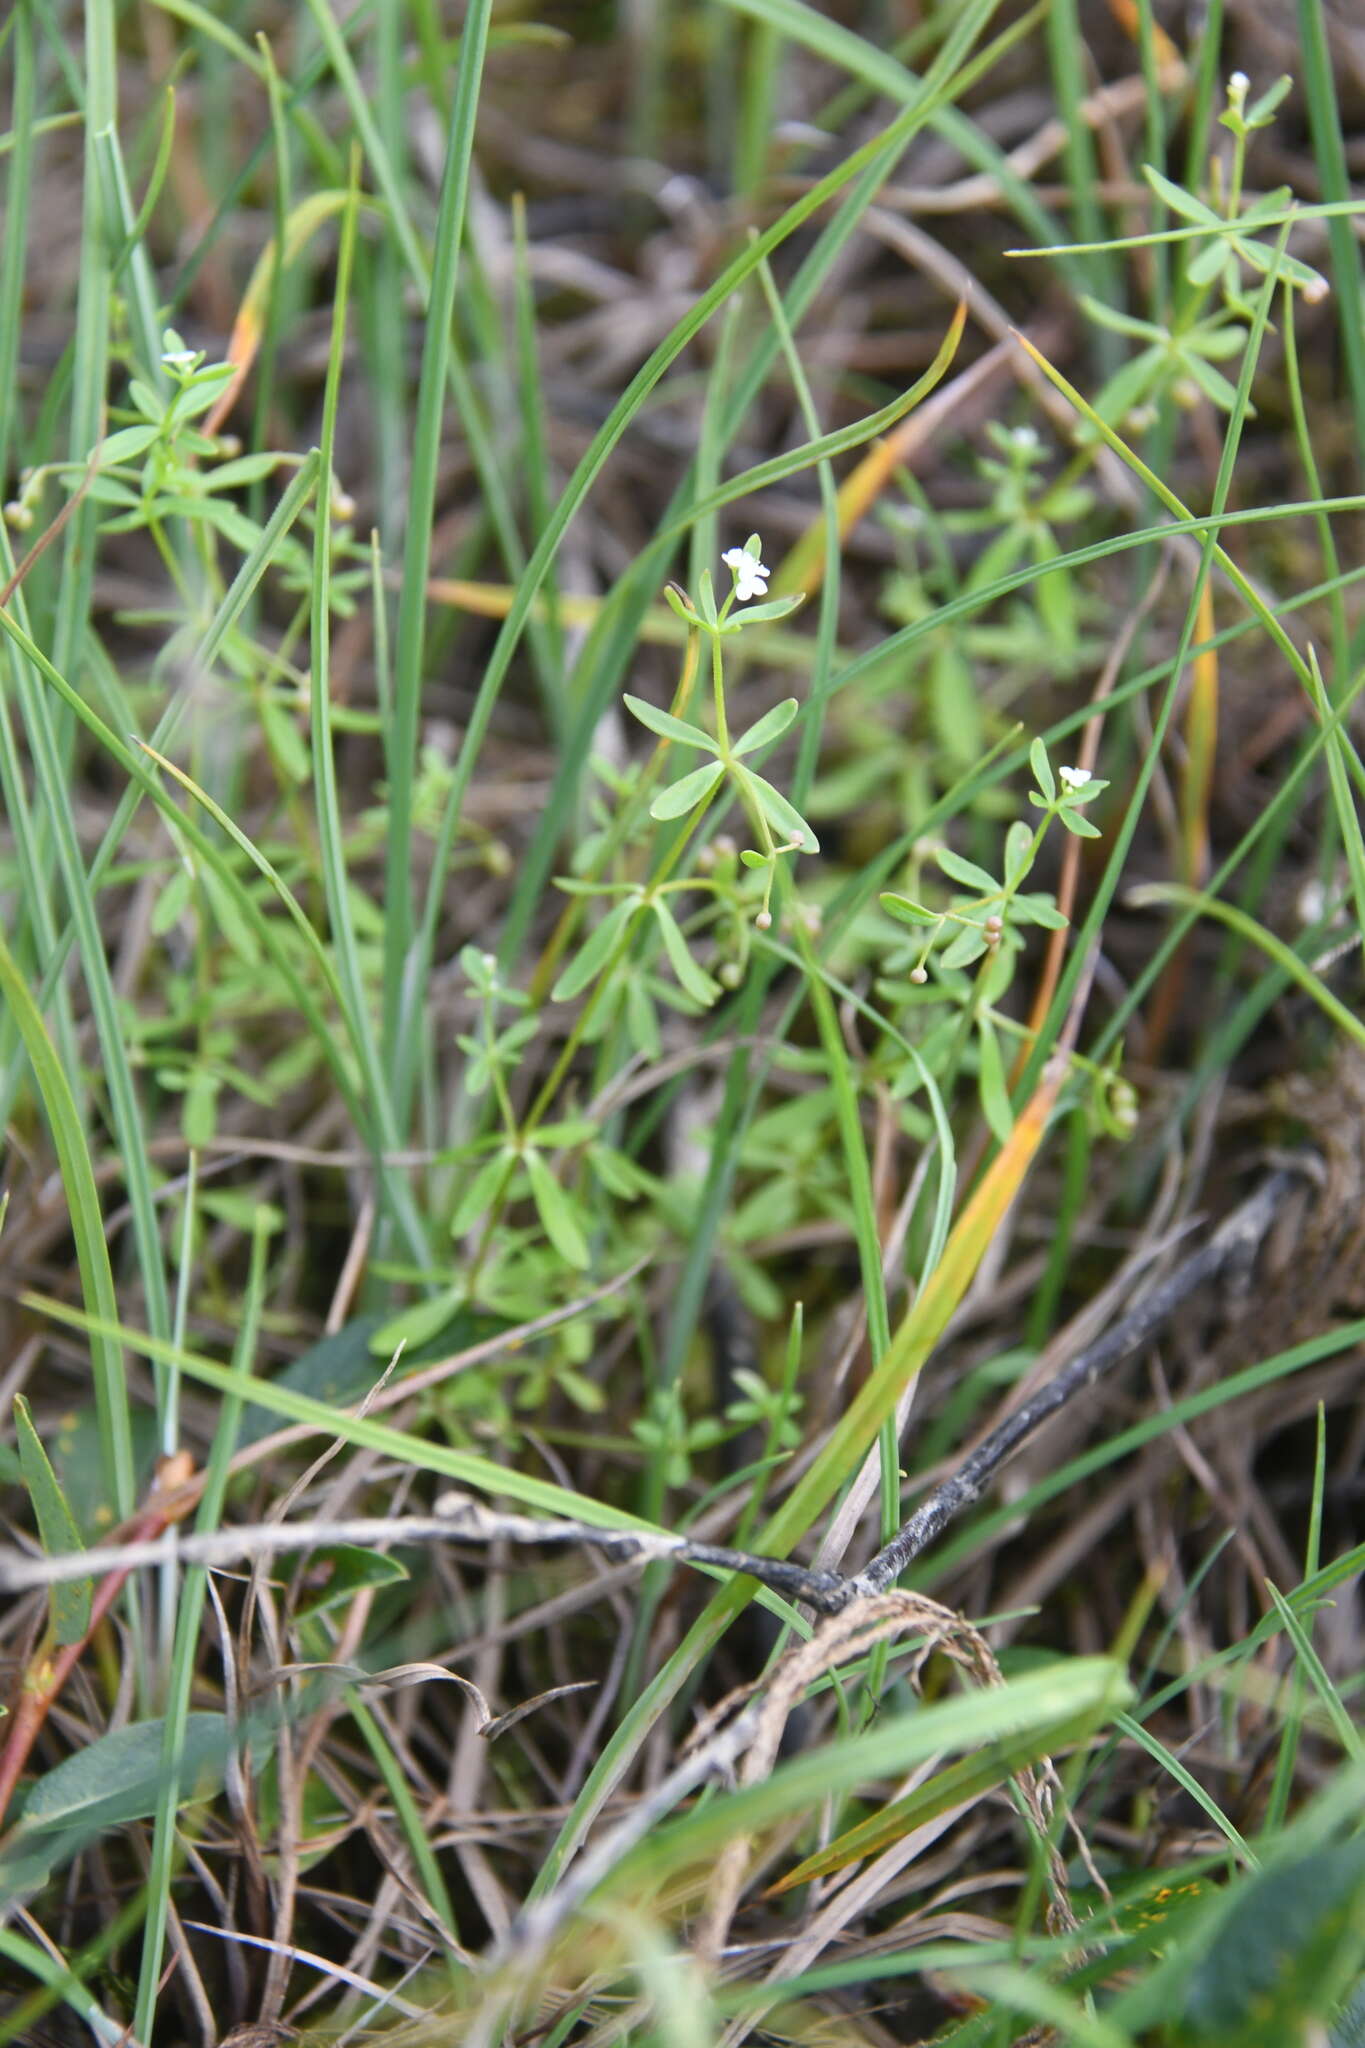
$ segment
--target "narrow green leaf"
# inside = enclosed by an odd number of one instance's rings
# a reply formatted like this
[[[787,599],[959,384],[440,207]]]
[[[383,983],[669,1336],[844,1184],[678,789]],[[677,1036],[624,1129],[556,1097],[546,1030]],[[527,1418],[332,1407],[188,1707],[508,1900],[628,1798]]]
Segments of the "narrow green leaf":
[[[989,1016],[983,1012],[977,1018],[979,1066],[979,1094],[983,1112],[993,1134],[1002,1145],[1008,1141],[1014,1126],[1007,1081],[997,1033]]]
[[[918,926],[937,926],[941,921],[939,915],[910,898],[893,892],[882,892],[879,899],[881,905],[889,914],[905,923]]]
[[[571,1202],[544,1159],[533,1146],[522,1154],[534,1203],[547,1236],[555,1249],[567,1263],[580,1270],[586,1269],[590,1262],[588,1245]]]
[[[1148,343],[1165,341],[1164,332],[1148,321],[1137,318],[1087,294],[1080,294],[1078,302],[1091,320],[1106,329]]]
[[[606,965],[630,920],[640,912],[641,898],[633,893],[613,904],[573,958],[569,960],[551,991],[553,1002],[570,1001],[592,982]]]
[[[91,1314],[116,1327],[118,1311],[107,1238],[92,1161],[69,1081],[30,990],[0,932],[0,993],[24,1043],[52,1133],[74,1240],[83,1297]],[[101,1336],[91,1348],[91,1371],[99,1420],[104,1479],[116,1513],[123,1518],[132,1513],[136,1492],[126,1372],[120,1342],[113,1334]]]
[[[972,964],[987,951],[986,942],[976,926],[965,926],[939,957],[939,965],[946,969],[958,969]]]
[[[788,616],[805,602],[804,593],[798,593],[746,606],[732,615],[727,624],[733,628],[760,622],[769,622]]]
[[[625,705],[637,719],[660,737],[713,754],[717,752],[717,742],[702,729],[693,724],[681,720],[630,694],[622,697]]]
[[[1203,227],[1226,231],[1227,224],[1203,201],[1186,191],[1149,164],[1144,164],[1143,174],[1151,188],[1179,218],[1193,222]]]
[[[52,1557],[77,1552],[84,1548],[73,1516],[32,1421],[30,1406],[22,1394],[15,1394],[13,1405],[17,1447],[25,1485],[32,1501],[44,1556]],[[82,1642],[89,1631],[93,1593],[93,1580],[55,1583],[51,1591],[51,1616],[56,1643],[63,1646]]]
[[[1031,744],[1029,751],[1030,768],[1038,788],[1049,803],[1055,799],[1056,785],[1045,744],[1039,736]]]
[[[1031,864],[1034,834],[1023,820],[1014,820],[1007,831],[1004,861],[1005,881],[1012,890],[1028,871]]]
[[[1066,928],[1070,921],[1057,907],[1054,900],[1048,895],[1041,893],[1021,893],[1012,900],[1011,913],[1018,922],[1042,926],[1054,930]]]
[[[450,1220],[450,1234],[460,1238],[479,1221],[490,1206],[508,1174],[508,1155],[503,1149],[482,1164],[465,1189]]]
[[[797,698],[788,698],[775,706],[752,726],[731,749],[736,757],[752,752],[773,742],[790,727],[799,710]]]
[[[786,796],[760,775],[748,768],[736,770],[736,776],[748,789],[770,822],[784,838],[796,840],[806,854],[819,853],[819,842],[812,828]]]
[[[571,1147],[591,1142],[599,1136],[600,1125],[594,1120],[586,1116],[536,1124],[536,1143],[542,1147]]]
[[[1231,413],[1236,402],[1236,387],[1203,357],[1191,354],[1186,357],[1185,365],[1188,376],[1219,410]],[[1255,417],[1255,409],[1249,405],[1246,410],[1247,417]]]
[[[99,462],[108,466],[129,462],[147,450],[159,437],[159,428],[151,425],[136,425],[117,430],[102,441],[97,452]]]
[[[683,816],[706,801],[722,778],[724,771],[719,761],[705,764],[681,778],[657,796],[650,807],[650,814],[655,820],[664,821]]]
[[[979,866],[947,847],[940,847],[935,850],[935,858],[942,871],[964,887],[975,890],[985,895],[997,895],[1001,893],[1001,885],[998,880]]]
[[[708,1009],[721,994],[720,986],[695,960],[666,900],[662,896],[654,898],[653,907],[666,952],[680,986],[699,1004]]]

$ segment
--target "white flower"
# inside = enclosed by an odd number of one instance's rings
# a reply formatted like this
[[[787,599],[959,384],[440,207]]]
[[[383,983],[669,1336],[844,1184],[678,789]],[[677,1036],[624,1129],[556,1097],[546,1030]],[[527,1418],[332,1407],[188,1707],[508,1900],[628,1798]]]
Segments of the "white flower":
[[[746,549],[735,547],[724,552],[721,559],[731,571],[734,579],[735,595],[738,602],[746,603],[757,597],[765,597],[771,570]]]
[[[1076,767],[1060,767],[1058,773],[1064,788],[1069,792],[1073,793],[1087,785],[1092,778],[1090,770]]]

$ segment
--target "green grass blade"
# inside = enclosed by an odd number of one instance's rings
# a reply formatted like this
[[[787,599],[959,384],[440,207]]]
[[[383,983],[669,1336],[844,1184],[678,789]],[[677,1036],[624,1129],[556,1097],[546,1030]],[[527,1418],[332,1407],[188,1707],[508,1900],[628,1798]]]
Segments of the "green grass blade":
[[[207,1567],[190,1566],[179,1590],[173,1651],[164,1700],[161,1763],[146,1890],[146,1917],[133,2025],[135,2038],[148,2042],[152,2035],[178,1850],[176,1818],[185,1795],[193,1796],[194,1787],[181,1785],[184,1742],[200,1649],[201,1623],[208,1578]],[[233,1350],[232,1371],[240,1381],[248,1381],[257,1346],[264,1303],[269,1239],[283,1218],[260,1205],[252,1235],[250,1261]],[[195,1528],[202,1533],[220,1527],[243,1408],[243,1393],[237,1388],[220,1403]]]
[[[410,979],[414,916],[412,793],[423,670],[426,602],[442,414],[451,364],[453,312],[469,187],[475,113],[492,0],[474,0],[466,16],[440,196],[415,421],[393,679],[393,701],[386,741],[389,818],[385,890],[384,1039],[391,1062],[405,1057],[404,1039],[419,1012],[426,976]],[[423,276],[425,265],[415,248],[407,254],[415,275]],[[396,1113],[403,1120],[405,1089],[395,1088]]]
[[[23,1038],[51,1132],[68,1205],[83,1299],[104,1327],[91,1340],[91,1373],[98,1416],[105,1485],[121,1519],[131,1515],[135,1502],[135,1482],[127,1382],[116,1328],[117,1310],[108,1246],[92,1160],[71,1088],[37,1007],[5,941],[0,934],[0,990]]]

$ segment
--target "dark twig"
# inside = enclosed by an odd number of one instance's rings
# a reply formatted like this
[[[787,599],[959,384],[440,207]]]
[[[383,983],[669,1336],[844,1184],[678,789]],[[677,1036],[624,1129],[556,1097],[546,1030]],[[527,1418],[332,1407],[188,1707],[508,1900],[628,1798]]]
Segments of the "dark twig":
[[[850,1584],[859,1594],[884,1591],[957,1515],[976,1502],[1009,1456],[1048,1419],[1076,1395],[1140,1351],[1157,1329],[1198,1289],[1224,1270],[1248,1269],[1282,1199],[1298,1175],[1286,1168],[1274,1172],[1220,1227],[1206,1245],[1180,1264],[1124,1317],[985,1438],[957,1470],[923,1502],[900,1531]]]
[[[625,1559],[673,1561],[750,1576],[774,1592],[825,1615],[837,1614],[852,1602],[884,1592],[953,1519],[977,1501],[1011,1454],[1065,1404],[1136,1353],[1193,1293],[1221,1272],[1248,1270],[1281,1200],[1300,1172],[1280,1168],[1189,1258],[985,1439],[957,1470],[920,1505],[894,1539],[857,1575],[848,1576],[647,1529],[605,1529],[581,1522],[544,1520],[493,1510],[471,1495],[453,1492],[439,1499],[435,1515],[269,1524],[94,1547],[79,1554],[44,1559],[0,1550],[0,1592],[9,1593],[168,1561],[218,1565],[255,1556],[334,1543],[366,1544],[381,1548],[435,1541],[503,1542],[539,1546],[573,1544]]]
[[[387,1549],[396,1545],[463,1540],[484,1545],[496,1539],[527,1545],[573,1545],[601,1550],[620,1560],[674,1560],[741,1573],[755,1571],[771,1589],[831,1613],[846,1603],[848,1581],[836,1573],[812,1572],[788,1561],[763,1558],[660,1531],[608,1529],[573,1521],[545,1520],[492,1510],[470,1495],[453,1492],[442,1496],[433,1515],[340,1518],[246,1525],[191,1535],[98,1545],[88,1551],[47,1558],[0,1550],[0,1593],[14,1593],[173,1561],[221,1567],[260,1556],[341,1543]]]

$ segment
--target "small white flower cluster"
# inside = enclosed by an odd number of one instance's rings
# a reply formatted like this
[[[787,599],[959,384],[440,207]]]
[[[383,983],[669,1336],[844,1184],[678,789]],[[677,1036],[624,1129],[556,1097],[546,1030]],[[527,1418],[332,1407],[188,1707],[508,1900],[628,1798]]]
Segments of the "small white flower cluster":
[[[1084,768],[1062,766],[1057,771],[1066,792],[1074,793],[1087,785],[1092,779],[1091,771]]]
[[[758,597],[766,597],[771,570],[745,548],[733,547],[722,554],[721,560],[731,570],[734,580],[735,599],[740,603],[746,603]]]

